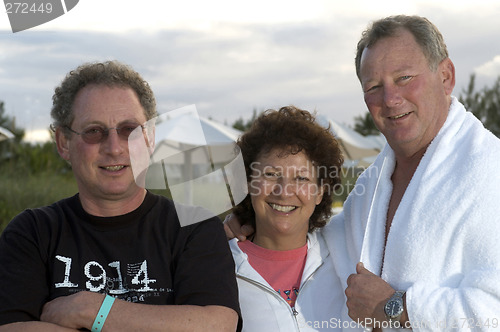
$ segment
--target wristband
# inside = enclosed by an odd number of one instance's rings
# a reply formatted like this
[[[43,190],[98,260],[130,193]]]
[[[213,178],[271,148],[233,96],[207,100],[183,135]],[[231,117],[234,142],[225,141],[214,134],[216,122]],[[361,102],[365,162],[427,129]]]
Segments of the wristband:
[[[115,299],[114,297],[107,295],[106,295],[95,319],[91,330],[93,332],[100,332],[110,311]]]

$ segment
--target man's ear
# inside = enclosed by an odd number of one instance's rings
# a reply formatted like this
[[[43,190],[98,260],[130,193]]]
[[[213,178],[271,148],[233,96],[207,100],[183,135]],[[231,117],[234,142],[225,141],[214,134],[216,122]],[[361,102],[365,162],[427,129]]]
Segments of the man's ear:
[[[57,149],[58,152],[61,157],[67,161],[70,162],[70,157],[69,140],[66,136],[61,128],[57,128],[55,132],[55,138]]]
[[[452,92],[455,86],[455,68],[453,62],[448,58],[444,60],[439,64],[439,69],[441,76],[445,93],[449,96]]]

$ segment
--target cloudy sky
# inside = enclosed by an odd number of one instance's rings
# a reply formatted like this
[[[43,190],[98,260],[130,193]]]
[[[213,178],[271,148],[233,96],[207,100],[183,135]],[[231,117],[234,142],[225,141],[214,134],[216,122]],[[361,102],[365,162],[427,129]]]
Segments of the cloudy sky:
[[[261,110],[292,104],[318,113],[352,126],[354,117],[366,112],[353,64],[355,46],[361,33],[370,21],[386,16],[403,13],[426,16],[439,27],[444,36],[457,72],[456,96],[463,91],[472,73],[476,73],[480,85],[490,85],[500,74],[500,4],[498,0],[453,1],[398,1],[270,0],[241,1],[237,0],[140,0],[80,0],[77,6],[66,14],[50,22],[22,32],[12,33],[6,11],[0,12],[0,100],[4,101],[7,114],[16,118],[16,123],[28,132],[45,134],[50,123],[50,110],[53,91],[67,72],[84,62],[117,59],[131,65],[149,81],[156,95],[159,111],[164,112],[195,103],[200,115],[230,124],[239,118],[249,119],[254,109]]]

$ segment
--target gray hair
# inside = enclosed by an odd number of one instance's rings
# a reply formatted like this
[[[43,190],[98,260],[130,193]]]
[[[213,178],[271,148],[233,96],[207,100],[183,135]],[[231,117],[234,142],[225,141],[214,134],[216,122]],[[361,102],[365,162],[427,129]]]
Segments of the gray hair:
[[[413,16],[400,15],[383,18],[374,22],[362,33],[360,41],[358,42],[355,61],[356,73],[360,80],[360,71],[361,57],[364,49],[372,46],[378,41],[384,38],[397,36],[401,29],[405,29],[412,33],[416,41],[420,46],[426,58],[431,70],[435,71],[437,67],[444,59],[448,58],[448,51],[442,35],[436,26],[427,19],[419,16]]]
[[[92,84],[100,84],[112,87],[130,87],[137,95],[141,105],[144,109],[147,121],[157,116],[156,105],[156,101],[152,90],[147,82],[134,70],[129,66],[117,61],[108,61],[100,63],[85,63],[68,73],[59,86],[55,88],[55,92],[53,96],[53,106],[51,111],[51,115],[54,121],[53,128],[70,126],[74,119],[72,107],[76,96],[79,91],[86,86]]]

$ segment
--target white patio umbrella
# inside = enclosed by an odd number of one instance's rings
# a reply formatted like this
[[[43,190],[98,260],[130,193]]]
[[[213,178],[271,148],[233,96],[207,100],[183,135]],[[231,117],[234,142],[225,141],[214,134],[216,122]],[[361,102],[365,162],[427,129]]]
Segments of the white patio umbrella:
[[[218,214],[225,212],[243,200],[247,193],[246,176],[241,154],[235,143],[241,132],[232,128],[211,120],[198,116],[195,106],[191,105],[160,115],[154,122],[155,147],[148,164],[134,170],[134,175],[138,174],[147,166],[148,170],[144,185],[150,189],[167,189],[167,183],[175,203],[189,205],[199,206],[210,209]],[[133,164],[133,156],[132,151],[131,158]]]
[[[381,133],[377,134],[379,135],[370,135],[364,136],[368,139],[374,144],[376,150],[382,151],[387,143],[385,136]],[[366,157],[361,158],[358,162],[356,166],[366,168],[372,164],[375,160],[377,158],[378,154]]]
[[[158,121],[155,127],[155,140],[156,144],[152,159],[155,163],[168,157],[168,161],[173,164],[186,164],[185,155],[189,154],[191,164],[207,163],[210,159],[214,163],[221,163],[226,162],[231,159],[231,155],[234,149],[236,140],[242,133],[242,132],[214,121],[201,117],[194,113],[190,112],[183,112],[180,114],[172,114],[169,112]],[[203,149],[206,145],[209,149]]]
[[[332,130],[336,137],[339,141],[342,149],[346,158],[350,160],[359,160],[364,158],[378,155],[380,150],[377,144],[370,139],[364,136],[344,125],[340,124],[335,121],[330,119],[329,121]]]
[[[384,144],[382,141],[386,138],[364,136],[352,129],[331,119],[327,119],[321,116],[317,117],[319,123],[326,127],[330,126],[330,129],[340,144],[341,149],[347,164],[352,166],[356,165],[363,160],[367,161],[372,159],[379,154]]]
[[[1,141],[13,138],[14,136],[14,134],[8,130],[2,127],[0,127],[0,141]]]

